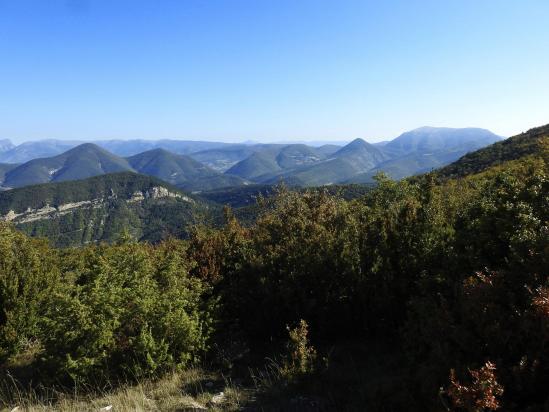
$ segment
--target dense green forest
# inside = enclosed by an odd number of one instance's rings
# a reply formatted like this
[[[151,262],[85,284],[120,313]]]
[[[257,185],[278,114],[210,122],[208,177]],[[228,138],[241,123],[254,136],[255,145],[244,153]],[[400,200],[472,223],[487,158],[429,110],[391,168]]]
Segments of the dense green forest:
[[[130,172],[124,172],[97,176],[81,180],[28,186],[7,191],[0,192],[0,218],[11,212],[15,215],[11,220],[18,229],[31,236],[47,238],[56,247],[70,247],[103,241],[112,243],[124,234],[141,241],[156,242],[169,237],[187,238],[189,227],[198,222],[208,222],[214,224],[220,221],[221,206],[185,192],[159,179]]]
[[[307,410],[465,410],[546,410],[549,405],[546,389],[549,382],[549,135],[545,127],[468,156],[446,169],[397,183],[379,174],[376,187],[347,200],[336,190],[291,191],[279,189],[275,195],[260,199],[252,225],[242,225],[231,209],[225,208],[225,224],[220,228],[195,224],[186,240],[169,239],[153,245],[122,237],[114,243],[56,250],[42,240],[31,238],[3,222],[0,227],[0,372],[27,387],[58,387],[70,392],[75,385],[116,386],[116,382],[158,378],[171,371],[199,365],[216,369],[245,385],[253,367],[266,371],[270,385],[257,385],[259,406],[263,396],[294,397],[296,392],[316,402]],[[292,409],[282,400],[272,404],[275,410]],[[522,152],[514,151],[513,144],[531,148]],[[293,410],[305,410],[295,403]],[[479,156],[479,165],[470,165]]]

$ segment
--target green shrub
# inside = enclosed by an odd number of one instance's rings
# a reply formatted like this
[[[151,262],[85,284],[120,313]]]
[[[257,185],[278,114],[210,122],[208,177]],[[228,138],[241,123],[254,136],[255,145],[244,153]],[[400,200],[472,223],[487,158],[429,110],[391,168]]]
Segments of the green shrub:
[[[0,221],[0,366],[10,358],[19,355],[27,348],[31,347],[35,349],[40,346],[39,338],[40,334],[39,323],[49,303],[51,295],[58,288],[59,272],[55,251],[50,249],[44,241],[32,239],[16,231],[10,226]]]
[[[67,287],[54,295],[54,303],[44,322],[43,329],[49,331],[44,341],[47,357],[46,363],[55,370],[57,375],[67,374],[74,380],[100,379],[106,377],[123,376],[131,378],[160,373],[170,368],[185,365],[198,360],[207,347],[207,341],[211,331],[212,315],[212,306],[202,299],[207,289],[204,283],[188,274],[189,264],[184,260],[185,252],[180,242],[173,241],[154,247],[130,243],[113,246],[90,247],[67,259],[64,264]]]

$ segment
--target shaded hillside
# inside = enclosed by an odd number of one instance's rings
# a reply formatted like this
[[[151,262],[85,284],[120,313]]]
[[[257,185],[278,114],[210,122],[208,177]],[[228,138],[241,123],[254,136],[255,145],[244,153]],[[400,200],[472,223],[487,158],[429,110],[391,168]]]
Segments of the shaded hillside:
[[[158,179],[133,173],[120,173],[93,177],[84,180],[28,186],[0,193],[0,219],[12,222],[21,230],[30,235],[48,237],[55,246],[74,246],[97,241],[114,241],[126,231],[137,240],[157,241],[168,236],[185,237],[187,226],[207,216],[212,209],[207,203],[195,197],[189,195]]]
[[[276,187],[271,185],[263,185],[255,184],[242,187],[237,187],[213,190],[200,193],[200,197],[216,203],[220,205],[226,205],[234,208],[238,208],[257,204],[256,203],[259,196],[268,197],[272,195],[276,192]]]
[[[524,133],[493,144],[487,147],[465,155],[457,161],[441,169],[437,173],[438,176],[447,178],[458,177],[480,172],[494,166],[531,155],[538,156],[547,156],[549,143],[549,125],[534,128]]]
[[[18,166],[18,164],[4,164],[0,163],[0,187],[5,177],[5,174],[11,170],[12,170]]]

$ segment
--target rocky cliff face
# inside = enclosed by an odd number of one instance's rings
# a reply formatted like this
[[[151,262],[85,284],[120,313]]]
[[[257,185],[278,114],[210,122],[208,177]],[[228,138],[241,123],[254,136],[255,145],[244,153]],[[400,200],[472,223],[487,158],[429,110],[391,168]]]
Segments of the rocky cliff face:
[[[51,206],[47,203],[44,207],[35,209],[29,208],[22,212],[16,213],[13,209],[4,215],[0,215],[0,220],[16,223],[16,224],[27,223],[40,220],[45,220],[57,218],[83,208],[99,208],[105,205],[108,200],[116,199],[117,195],[111,191],[110,195],[106,198],[101,198],[81,201],[79,202],[67,203],[55,206]],[[158,186],[159,187],[153,187],[145,191],[135,191],[130,198],[124,200],[128,203],[136,203],[151,199],[155,200],[167,198],[180,199],[186,202],[193,203],[194,201],[186,196],[176,193],[171,192],[166,188]]]

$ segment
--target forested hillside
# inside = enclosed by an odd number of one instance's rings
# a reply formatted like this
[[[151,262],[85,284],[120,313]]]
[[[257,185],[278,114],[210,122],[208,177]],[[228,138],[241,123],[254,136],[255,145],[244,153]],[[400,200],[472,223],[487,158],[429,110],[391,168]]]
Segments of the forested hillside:
[[[102,241],[114,242],[125,234],[135,239],[156,242],[169,236],[186,237],[188,226],[209,219],[216,207],[157,179],[133,173],[120,173],[94,177],[82,180],[29,186],[0,193],[0,220],[9,221],[22,231],[32,236],[46,237],[56,246],[75,246]]]
[[[464,156],[457,161],[441,169],[437,174],[442,177],[460,177],[485,170],[490,167],[498,165],[515,159],[519,159],[528,156],[535,156],[546,155],[549,144],[549,125],[538,127],[521,134],[470,153]]]
[[[199,366],[226,378],[220,383],[224,398],[212,407],[229,410],[228,395],[252,393],[238,406],[271,410],[353,410],[422,411],[543,410],[549,401],[546,389],[549,379],[549,229],[549,161],[545,128],[533,131],[466,157],[447,170],[397,182],[379,175],[377,187],[350,201],[321,189],[303,192],[282,190],[261,202],[255,224],[244,227],[227,208],[223,228],[195,225],[188,240],[167,240],[154,246],[122,239],[113,245],[92,245],[77,249],[57,250],[2,223],[0,237],[0,367],[5,377],[33,387],[36,401],[46,398],[41,386],[64,388],[47,402],[65,401],[79,384],[116,388],[117,384],[170,375],[175,380],[183,370]],[[514,144],[528,148],[519,153],[507,148]],[[152,392],[143,395],[155,403],[161,400]],[[4,396],[5,407],[12,407],[14,397]],[[215,387],[216,382],[201,382],[199,387]]]

